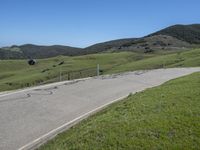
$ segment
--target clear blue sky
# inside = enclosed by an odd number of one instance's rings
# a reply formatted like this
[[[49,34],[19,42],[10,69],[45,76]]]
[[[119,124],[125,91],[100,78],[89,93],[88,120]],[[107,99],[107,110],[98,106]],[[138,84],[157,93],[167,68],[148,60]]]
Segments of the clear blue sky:
[[[50,45],[57,44],[81,47],[85,47],[95,43],[114,39],[134,37],[140,37],[155,31],[174,24],[187,24],[200,23],[200,14],[199,12],[200,0],[0,0],[0,46],[7,46],[15,44],[19,45],[28,43],[44,45]]]

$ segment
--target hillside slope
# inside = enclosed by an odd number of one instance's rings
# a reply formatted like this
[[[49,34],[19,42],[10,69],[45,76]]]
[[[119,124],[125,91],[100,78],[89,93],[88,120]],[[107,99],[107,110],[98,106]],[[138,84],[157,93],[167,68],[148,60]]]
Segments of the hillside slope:
[[[191,44],[200,44],[200,24],[194,24],[190,25],[177,25],[171,26],[159,31],[149,35],[149,36],[156,35],[168,35],[176,38],[180,40],[185,41]]]
[[[98,43],[85,48],[84,49],[85,53],[95,53],[93,52],[97,53],[110,50],[110,49],[122,47],[120,46],[125,45],[132,43],[133,43],[137,40],[139,39],[135,38],[128,38],[126,39],[121,39],[109,41],[101,43]]]
[[[95,53],[107,51],[115,52],[124,51],[128,51],[144,53],[149,53],[160,50],[180,50],[187,49],[193,47],[188,42],[182,41],[178,39],[171,36],[165,35],[153,35],[151,36],[142,38],[128,39],[124,39],[106,42],[93,45],[84,49],[84,52],[89,53]]]

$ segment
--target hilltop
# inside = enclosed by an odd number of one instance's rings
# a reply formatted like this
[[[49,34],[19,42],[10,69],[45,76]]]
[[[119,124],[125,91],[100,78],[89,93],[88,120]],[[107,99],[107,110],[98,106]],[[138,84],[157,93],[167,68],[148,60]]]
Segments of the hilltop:
[[[187,42],[191,44],[200,44],[200,24],[194,24],[190,25],[177,25],[171,26],[159,31],[149,35],[149,36],[156,35],[166,35],[171,36],[183,41]]]

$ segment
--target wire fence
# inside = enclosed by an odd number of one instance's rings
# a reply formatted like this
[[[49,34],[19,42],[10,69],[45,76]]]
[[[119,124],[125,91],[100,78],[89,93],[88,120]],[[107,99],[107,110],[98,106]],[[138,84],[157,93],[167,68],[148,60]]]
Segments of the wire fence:
[[[97,68],[87,68],[85,69],[78,70],[72,71],[68,71],[60,70],[60,71],[55,77],[48,80],[46,80],[42,82],[38,83],[40,84],[53,83],[51,82],[61,81],[70,80],[83,78],[97,76]],[[102,72],[100,69],[99,75],[103,74],[102,73]]]
[[[96,76],[101,75],[105,72],[102,72],[106,70],[106,68],[104,68],[105,70],[101,70],[101,68],[98,73],[99,66],[96,67],[90,68],[84,68],[84,69],[68,71],[64,70],[64,68],[60,67],[60,70],[58,69],[52,73],[49,73],[49,69],[45,69],[41,71],[41,73],[45,73],[46,75],[43,74],[43,77],[35,79],[36,80],[25,81],[25,82],[21,80],[16,82],[8,82],[4,83],[1,85],[0,83],[0,88],[3,87],[3,89],[8,90],[23,88],[28,87],[42,85],[55,82],[70,80],[78,79],[83,78],[92,77]]]
[[[82,78],[88,77],[92,77],[97,75],[97,69],[95,68],[86,68],[88,69],[84,69],[76,71],[66,72],[68,73],[63,72],[62,76],[61,74],[62,80],[70,80]]]

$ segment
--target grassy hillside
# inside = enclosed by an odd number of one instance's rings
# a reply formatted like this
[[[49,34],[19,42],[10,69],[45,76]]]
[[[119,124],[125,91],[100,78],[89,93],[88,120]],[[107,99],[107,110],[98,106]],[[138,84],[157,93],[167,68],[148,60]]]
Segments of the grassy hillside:
[[[94,54],[74,57],[62,56],[46,59],[38,59],[35,66],[29,66],[25,60],[0,60],[0,91],[10,90],[15,89],[32,86],[49,82],[59,81],[60,69],[62,73],[62,79],[65,80],[85,77],[92,76],[96,75],[96,65],[100,63],[100,69],[102,70],[102,74],[117,73],[127,71],[131,71],[143,69],[153,69],[167,67],[181,67],[200,66],[200,49],[195,49],[193,50],[174,53],[163,51],[164,52],[159,51],[158,53],[149,53],[149,54],[129,52],[111,53]]]
[[[39,150],[53,150],[57,149],[61,150],[80,149],[155,149],[178,149],[193,150],[199,149],[200,145],[200,99],[199,101],[200,93],[200,73],[196,73],[191,75],[170,81],[158,87],[145,90],[144,92],[140,92],[112,105],[100,112],[76,125],[67,131],[59,135],[54,139],[39,148]]]
[[[90,55],[75,57],[60,56],[58,57],[47,59],[38,59],[36,65],[32,66],[29,66],[26,61],[27,60],[1,60],[0,65],[0,89],[1,91],[15,89],[38,84],[53,79],[52,81],[59,81],[59,78],[60,70],[62,70],[62,76],[67,76],[69,72],[75,71],[86,70],[89,68],[90,70],[84,77],[90,76],[90,72],[94,74],[95,72],[96,74],[96,66],[98,63],[102,66],[100,67],[105,69],[109,68],[119,63],[127,62],[126,58],[130,56],[129,55],[133,56],[137,54],[131,53],[121,53],[111,54],[107,53],[109,54]],[[64,62],[63,64],[61,63]]]
[[[185,67],[200,66],[200,49],[195,49],[195,50],[180,52],[169,54],[161,55],[144,59],[139,60],[135,61],[131,61],[117,66],[112,68],[112,70],[110,70],[107,72],[114,73],[126,71],[130,71],[142,69],[155,69],[160,68],[179,67]]]

